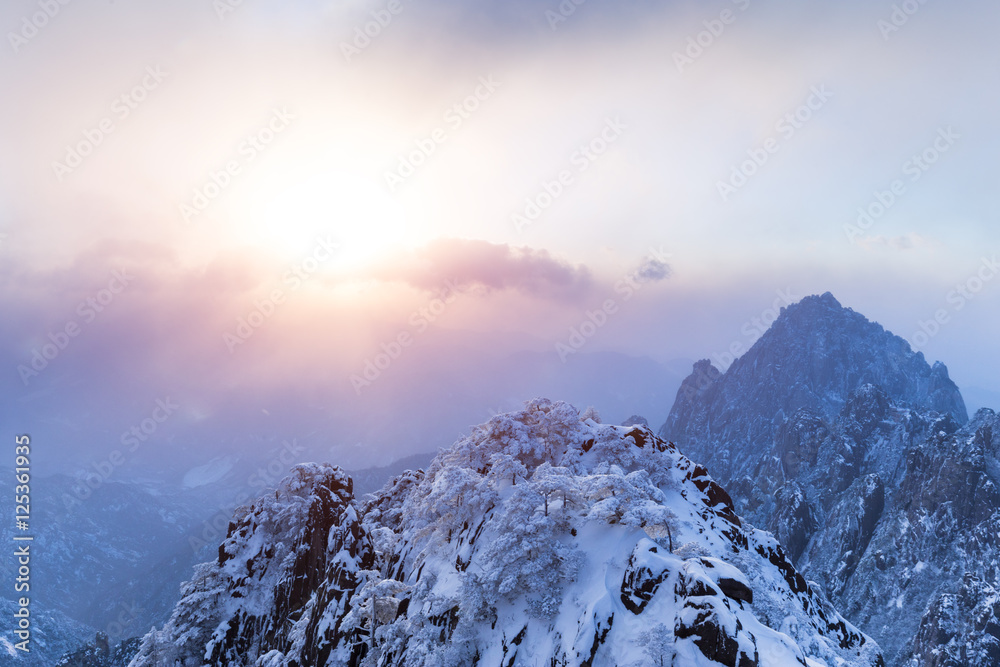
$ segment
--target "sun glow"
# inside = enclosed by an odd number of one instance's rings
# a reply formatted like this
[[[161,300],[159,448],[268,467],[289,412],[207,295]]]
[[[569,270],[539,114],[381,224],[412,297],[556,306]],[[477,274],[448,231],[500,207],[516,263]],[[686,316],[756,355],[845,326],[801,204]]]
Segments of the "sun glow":
[[[324,172],[273,192],[262,192],[254,198],[249,214],[251,233],[256,241],[277,252],[290,255],[305,251],[321,237],[339,244],[336,260],[336,270],[354,270],[384,258],[392,251],[401,247],[411,247],[419,242],[401,204],[394,200],[379,184],[347,172]]]

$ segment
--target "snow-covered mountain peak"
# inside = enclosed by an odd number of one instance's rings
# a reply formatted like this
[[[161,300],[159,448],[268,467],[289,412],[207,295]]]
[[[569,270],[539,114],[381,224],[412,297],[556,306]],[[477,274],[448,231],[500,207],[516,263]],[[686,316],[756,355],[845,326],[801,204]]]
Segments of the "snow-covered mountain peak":
[[[906,342],[825,294],[786,307],[753,347],[722,374],[702,361],[683,385],[660,435],[673,441],[686,455],[705,462],[714,477],[730,491],[739,514],[776,534],[795,565],[816,581],[849,618],[876,637],[892,667],[924,665],[994,666],[1000,651],[1000,635],[982,634],[994,622],[992,606],[980,606],[975,596],[1000,589],[997,572],[1000,474],[994,412],[981,411],[969,422],[962,397],[942,363],[930,364]],[[975,610],[977,622],[961,620],[954,609]]]
[[[880,666],[879,647],[840,616],[796,570],[775,538],[742,522],[726,492],[706,472],[644,426],[608,426],[583,417],[571,405],[536,398],[520,411],[496,416],[439,454],[425,471],[404,472],[378,493],[352,500],[349,481],[339,469],[326,465],[299,466],[276,490],[237,514],[216,562],[201,566],[165,628],[149,633],[132,667],[161,666],[165,655],[181,664],[271,667],[346,665],[587,665]]]
[[[921,352],[914,351],[906,341],[849,308],[843,307],[829,292],[821,296],[810,296],[784,308],[771,326],[742,357],[735,360],[726,372],[717,378],[703,366],[696,365],[687,389],[682,387],[662,435],[673,438],[677,427],[675,415],[691,410],[691,400],[709,401],[716,412],[752,386],[760,390],[746,397],[753,402],[747,407],[769,417],[779,411],[789,415],[800,407],[810,407],[830,417],[836,415],[852,392],[867,383],[880,387],[899,403],[914,408],[950,414],[962,424],[968,419],[964,402],[956,386],[949,378],[946,366],[939,361],[930,367]],[[692,385],[701,391],[691,392]]]

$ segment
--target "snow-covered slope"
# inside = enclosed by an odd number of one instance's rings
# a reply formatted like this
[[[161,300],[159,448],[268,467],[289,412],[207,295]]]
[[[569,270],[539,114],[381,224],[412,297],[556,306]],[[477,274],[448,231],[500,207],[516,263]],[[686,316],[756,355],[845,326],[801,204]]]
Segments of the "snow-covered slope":
[[[801,577],[774,538],[739,519],[726,492],[704,470],[646,428],[603,425],[581,417],[571,405],[536,398],[520,411],[497,416],[437,456],[426,470],[402,474],[377,493],[355,500],[350,479],[338,468],[323,464],[298,465],[276,491],[237,512],[216,561],[200,565],[165,627],[149,633],[131,667],[189,666],[322,667],[329,665],[611,665],[868,667],[883,664],[878,646],[836,612],[818,589]]]
[[[0,614],[5,620],[5,630],[0,636],[0,665],[14,667],[52,667],[65,652],[75,649],[94,636],[94,631],[89,627],[77,622],[58,611],[42,610],[35,608],[31,609],[31,634],[28,646],[30,651],[17,650],[16,645],[22,640],[14,635],[14,614],[20,607],[15,601],[0,598]]]

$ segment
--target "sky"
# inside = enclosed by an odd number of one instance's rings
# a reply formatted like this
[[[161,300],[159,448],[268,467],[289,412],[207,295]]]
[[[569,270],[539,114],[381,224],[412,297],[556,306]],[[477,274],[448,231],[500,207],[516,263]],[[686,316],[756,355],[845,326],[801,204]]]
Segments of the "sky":
[[[120,475],[184,470],[232,453],[265,458],[284,441],[297,438],[336,463],[360,468],[449,444],[459,431],[544,389],[564,391],[621,419],[633,401],[657,428],[670,409],[670,389],[699,357],[723,367],[757,338],[781,306],[823,291],[910,341],[931,360],[943,360],[973,407],[1000,400],[998,190],[1000,55],[994,35],[1000,8],[992,3],[722,0],[710,2],[359,0],[272,2],[250,0],[9,1],[0,6],[0,90],[0,365],[4,431],[29,432],[46,444],[40,465],[55,472],[90,468],[137,438]],[[622,392],[644,369],[668,378],[641,397]]]

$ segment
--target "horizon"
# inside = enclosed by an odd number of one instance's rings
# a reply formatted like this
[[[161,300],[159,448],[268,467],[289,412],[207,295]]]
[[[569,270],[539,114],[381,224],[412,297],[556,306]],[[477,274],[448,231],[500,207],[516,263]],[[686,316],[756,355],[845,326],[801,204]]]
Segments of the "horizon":
[[[729,349],[695,359],[672,359],[661,365],[647,357],[655,365],[650,372],[670,377],[670,388],[676,390],[676,394],[670,394],[670,403],[659,412],[630,411],[627,405],[618,405],[609,423],[622,423],[629,416],[639,416],[647,419],[650,428],[655,432],[665,423],[677,397],[681,395],[681,381],[699,376],[696,365],[706,360],[722,376],[727,374],[735,361],[743,357],[756,347],[789,307],[795,308],[807,300],[822,300],[828,296],[844,311],[856,313],[894,338],[903,340],[911,352],[930,368],[937,364],[948,365],[940,360],[928,359],[921,350],[913,348],[910,342],[863,313],[841,303],[832,292],[809,294],[784,306],[777,303],[790,295],[786,291],[758,316],[749,319],[744,325],[744,330],[750,325],[749,343],[735,339]],[[550,392],[543,392],[517,400],[511,400],[500,409],[489,407],[479,422],[471,423],[454,437],[431,443],[434,447],[424,450],[404,450],[395,456],[366,463],[343,465],[346,469],[358,472],[394,466],[399,462],[413,457],[434,456],[443,448],[447,448],[470,433],[474,427],[484,424],[497,414],[518,412],[528,403],[539,398],[560,401],[565,399]],[[164,423],[179,406],[169,398],[156,400],[152,415],[121,435],[120,442],[132,452],[153,442],[158,425],[146,430],[145,423]],[[151,481],[149,469],[140,467],[130,472],[117,469],[120,463],[115,462],[109,472],[101,469],[108,466],[107,461],[99,460],[83,468],[77,467],[74,474],[70,468],[60,470],[55,474],[72,476],[84,481],[97,472],[102,484],[108,482],[120,482]],[[235,460],[240,459],[238,448],[221,457],[216,456],[184,473],[184,480],[171,482],[166,485],[181,489],[190,488],[186,479],[200,470],[219,466],[220,460],[225,462],[225,473],[233,469]],[[557,341],[555,350],[529,351],[533,356],[557,356],[561,361],[567,348],[571,353],[599,357],[605,354],[620,355],[618,352],[598,352],[573,349],[572,345]],[[293,453],[308,452],[322,455],[322,449],[300,446],[295,436],[268,447],[267,454],[290,449]],[[981,401],[983,396],[975,394],[971,401],[956,383],[960,396],[964,400],[970,420],[980,409],[997,410],[996,405]],[[582,413],[585,408],[595,409],[600,416],[599,405],[567,400]],[[572,341],[575,337],[586,342],[586,336],[576,327],[572,327],[567,340]],[[268,483],[261,488],[273,486],[281,476],[273,472],[264,476]],[[332,455],[301,459],[338,463]],[[168,474],[160,483],[177,478],[172,474]],[[282,459],[286,467],[292,463],[292,459],[285,461],[282,453]],[[381,353],[377,356],[393,359],[389,354]],[[252,464],[255,457],[251,455],[245,462]],[[188,437],[197,443],[197,438],[188,433]],[[378,379],[367,381],[369,386]],[[948,368],[948,377],[954,381]],[[520,350],[513,355],[524,354]],[[371,368],[378,370],[373,362]],[[165,414],[161,419],[157,413]]]

